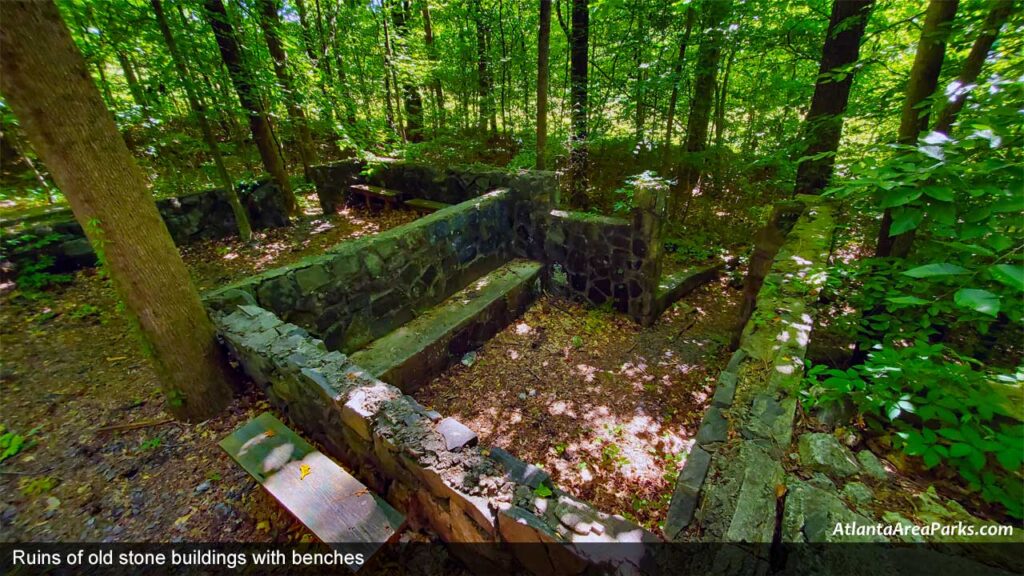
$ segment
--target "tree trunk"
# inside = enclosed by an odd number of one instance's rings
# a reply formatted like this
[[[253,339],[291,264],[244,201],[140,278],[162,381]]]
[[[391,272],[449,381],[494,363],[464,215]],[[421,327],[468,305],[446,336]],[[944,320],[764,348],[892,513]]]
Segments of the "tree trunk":
[[[673,70],[672,83],[672,88],[669,100],[666,122],[663,158],[663,163],[667,163],[673,136],[675,117],[683,66],[685,62],[685,55],[695,20],[696,12],[693,6],[688,6],[687,15],[684,34],[680,42],[678,56]]]
[[[296,134],[299,153],[307,181],[311,181],[311,168],[317,163],[314,145],[307,120],[299,102],[300,96],[294,85],[287,63],[287,55],[278,33],[280,24],[278,0],[259,0],[260,25],[273,62],[273,68],[285,101],[289,117]]]
[[[431,77],[430,84],[434,95],[435,105],[437,111],[438,123],[442,129],[445,125],[445,111],[444,96],[440,79],[437,73],[436,67],[438,60],[437,50],[435,45],[429,8],[429,0],[423,0],[421,11],[424,22],[424,39],[427,50],[428,59],[435,68],[431,70]]]
[[[133,100],[139,107],[144,109],[148,107],[144,92],[140,85],[132,64],[127,54],[119,50],[115,52],[119,63],[123,71],[128,88]]]
[[[818,194],[827,187],[833,171],[835,157],[841,136],[845,113],[854,76],[853,67],[858,60],[860,44],[875,0],[833,0],[831,16],[823,48],[819,71],[810,108],[803,125],[803,140],[805,146],[799,157],[794,194]]]
[[[717,94],[717,98],[715,104],[715,118],[714,122],[715,130],[715,146],[719,148],[723,146],[724,141],[725,123],[725,113],[728,94],[729,80],[732,66],[735,59],[736,51],[732,50],[726,62],[725,70]]]
[[[677,212],[681,195],[685,197],[684,213],[688,208],[689,200],[704,168],[705,161],[703,155],[706,145],[709,123],[714,96],[718,66],[721,54],[723,31],[721,26],[731,11],[732,0],[714,0],[704,4],[704,28],[707,32],[701,42],[698,52],[694,84],[694,90],[689,113],[685,146],[686,157],[679,181],[680,188],[674,198]]]
[[[478,128],[481,134],[485,134],[487,130],[487,124],[492,115],[493,102],[491,98],[491,81],[488,67],[486,33],[486,24],[483,20],[484,16],[481,9],[479,0],[476,3],[476,29],[479,111]]]
[[[406,139],[411,142],[420,142],[423,138],[423,128],[422,97],[417,87],[407,77],[403,79],[402,88],[403,103],[406,120]],[[399,47],[403,46],[405,41],[408,37],[408,20],[410,16],[408,3],[399,2],[395,5],[392,15],[395,26],[396,35],[400,41]]]
[[[197,422],[215,415],[225,408],[232,396],[224,364],[214,336],[214,331],[185,267],[147,189],[146,180],[128,150],[87,71],[87,67],[52,1],[31,0],[21,1],[0,1],[0,19],[5,23],[0,33],[0,87],[41,159],[47,165],[109,273],[119,295],[138,326],[144,352],[152,362],[168,400],[168,409],[177,417]]]
[[[953,92],[950,96],[948,102],[938,115],[934,130],[948,135],[951,127],[963,105],[975,81],[978,77],[989,52],[995,41],[1000,30],[1007,20],[1013,9],[1013,0],[992,0],[990,10],[955,83]]]
[[[545,155],[547,136],[547,120],[549,69],[549,53],[551,10],[551,0],[540,0],[539,28],[538,39],[538,64],[536,127],[536,170],[545,170]]]
[[[571,70],[570,78],[572,107],[571,116],[572,133],[570,148],[570,185],[568,205],[584,210],[588,207],[588,152],[587,148],[588,128],[588,77],[589,9],[588,0],[572,0],[572,29],[570,46]]]
[[[284,161],[278,147],[268,118],[258,96],[252,87],[249,74],[244,65],[240,48],[229,20],[222,0],[204,0],[208,20],[214,32],[219,49],[242,107],[247,113],[251,133],[259,151],[265,169],[279,185],[287,200],[290,212],[295,213],[299,207],[292,191]]]
[[[246,209],[242,205],[238,197],[233,180],[227,170],[209,122],[204,103],[198,95],[167,22],[161,0],[150,0],[162,35],[180,80],[185,90],[189,104],[200,126],[201,132],[213,159],[218,175],[225,190],[236,221],[240,237],[247,242],[252,238],[251,226]]]
[[[946,41],[951,31],[951,25],[958,7],[958,0],[931,0],[928,6],[914,62],[911,69],[902,110],[898,139],[899,143],[909,145],[915,144],[920,133],[927,128],[930,105],[929,98],[935,93],[945,54]],[[891,209],[885,209],[877,242],[876,257],[896,256],[901,258],[908,255],[914,239],[914,230],[893,236],[889,234],[893,223]]]

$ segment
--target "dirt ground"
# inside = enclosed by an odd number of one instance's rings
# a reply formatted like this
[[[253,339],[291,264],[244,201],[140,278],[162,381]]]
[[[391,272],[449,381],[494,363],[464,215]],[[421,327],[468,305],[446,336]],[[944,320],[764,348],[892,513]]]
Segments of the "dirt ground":
[[[474,353],[414,394],[421,403],[461,420],[478,434],[481,444],[500,447],[547,470],[559,487],[607,512],[624,515],[659,533],[667,511],[675,480],[714,389],[715,380],[729,359],[728,342],[741,295],[724,277],[698,289],[664,313],[655,325],[645,330],[622,315],[587,308],[558,297],[543,296],[519,319]]]
[[[312,537],[220,450],[216,443],[246,420],[269,408],[264,398],[254,392],[237,399],[226,414],[196,425],[174,423],[164,411],[155,375],[143,357],[125,319],[117,312],[118,302],[108,282],[93,269],[77,273],[72,283],[27,299],[9,285],[0,300],[0,347],[2,351],[0,423],[9,431],[26,437],[26,447],[0,465],[0,541],[221,541],[290,542]],[[410,221],[417,216],[410,210],[371,215],[353,210],[328,218],[308,215],[292,227],[257,232],[257,242],[247,246],[237,240],[210,241],[186,247],[182,253],[198,288],[203,290],[316,253],[342,240],[376,232]],[[103,427],[132,423],[150,424],[137,429],[102,431]]]

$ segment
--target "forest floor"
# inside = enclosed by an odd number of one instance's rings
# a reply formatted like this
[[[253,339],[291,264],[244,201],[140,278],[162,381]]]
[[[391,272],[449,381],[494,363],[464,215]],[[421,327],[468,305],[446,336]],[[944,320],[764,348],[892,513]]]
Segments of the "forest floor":
[[[587,307],[545,294],[518,320],[477,350],[472,365],[457,364],[414,394],[422,404],[459,419],[477,433],[482,445],[497,446],[550,472],[557,486],[609,513],[619,513],[660,534],[678,471],[692,444],[718,375],[730,358],[728,346],[739,308],[741,291],[730,287],[725,275],[690,294],[666,311],[652,327],[644,329],[623,315]]]
[[[20,295],[10,289],[0,297],[0,337],[3,353],[0,388],[3,399],[0,423],[10,432],[26,436],[26,445],[0,467],[0,541],[196,541],[289,542],[313,538],[226,456],[216,443],[248,419],[270,408],[263,396],[253,391],[237,399],[226,413],[194,426],[171,421],[165,413],[155,374],[143,356],[108,281],[91,269],[78,272],[71,283],[39,294]],[[370,215],[356,211],[346,211],[330,218],[306,216],[294,226],[257,232],[257,241],[249,246],[236,239],[205,242],[184,248],[183,255],[198,288],[203,290],[316,253],[340,241],[385,230],[418,217],[409,210]],[[103,431],[103,427],[132,423],[151,423],[138,429]]]

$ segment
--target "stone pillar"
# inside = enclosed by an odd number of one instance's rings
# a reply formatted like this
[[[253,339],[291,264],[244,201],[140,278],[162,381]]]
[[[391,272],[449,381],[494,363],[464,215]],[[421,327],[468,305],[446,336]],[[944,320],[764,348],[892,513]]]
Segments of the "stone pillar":
[[[663,229],[666,216],[666,206],[667,188],[661,181],[638,183],[634,190],[634,207],[632,211],[632,266],[630,286],[629,315],[644,326],[652,324],[660,313],[656,304],[656,295],[662,271],[663,239]]]
[[[364,161],[353,158],[325,165],[313,167],[310,172],[310,176],[314,183],[318,197],[323,213],[329,215],[344,207],[346,195],[350,186],[363,181],[362,172],[367,165]]]

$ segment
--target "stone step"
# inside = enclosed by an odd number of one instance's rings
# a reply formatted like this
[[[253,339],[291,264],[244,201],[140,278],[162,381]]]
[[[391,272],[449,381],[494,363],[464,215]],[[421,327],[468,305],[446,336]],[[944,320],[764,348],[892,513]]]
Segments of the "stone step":
[[[450,206],[452,205],[450,204],[419,198],[415,198],[404,201],[404,205],[422,213],[432,213]]]
[[[367,560],[384,544],[394,540],[405,526],[405,517],[334,462],[318,451],[270,413],[266,412],[251,420],[221,441],[220,446],[296,518],[305,525],[323,542],[329,544],[345,544],[344,551],[362,552]],[[360,565],[349,565],[354,572]]]
[[[664,275],[660,278],[656,292],[656,304],[659,310],[664,310],[678,300],[704,284],[718,277],[725,266],[725,262],[717,262],[713,264],[694,267],[668,275]]]
[[[351,360],[374,376],[399,388],[406,393],[411,392],[444,370],[453,360],[478,347],[520,315],[537,294],[537,282],[543,264],[528,260],[513,260],[475,281],[443,302],[352,355]]]

